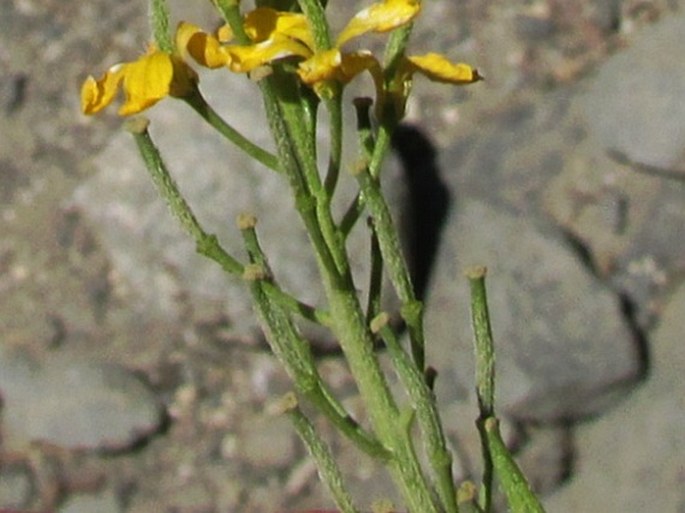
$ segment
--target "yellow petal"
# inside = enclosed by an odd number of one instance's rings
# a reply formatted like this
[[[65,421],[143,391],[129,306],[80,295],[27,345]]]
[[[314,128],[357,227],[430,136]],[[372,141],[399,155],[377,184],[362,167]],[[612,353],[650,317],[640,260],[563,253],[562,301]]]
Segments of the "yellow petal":
[[[335,77],[338,68],[342,62],[341,52],[336,48],[325,51],[316,53],[308,59],[300,63],[298,67],[298,74],[303,82],[311,85],[320,82],[327,80],[331,80]]]
[[[420,2],[417,0],[383,0],[372,5],[356,14],[343,30],[337,39],[336,46],[341,46],[351,39],[359,36],[368,32],[387,32],[395,29],[410,22],[418,13],[420,9]]]
[[[229,67],[233,72],[249,72],[256,68],[285,57],[296,56],[307,58],[311,56],[311,50],[300,42],[273,33],[272,38],[256,44],[247,46],[231,46],[225,47],[230,56]]]
[[[382,70],[379,61],[368,51],[356,51],[358,52],[344,53],[342,56],[342,61],[339,70],[338,79],[344,83],[348,82],[356,76],[364,71],[370,71],[377,88],[382,84],[383,78]]]
[[[91,76],[87,77],[82,86],[81,93],[81,108],[83,113],[89,115],[98,113],[111,103],[116,95],[120,84],[123,78],[125,64],[118,64],[109,69],[100,80],[96,80]]]
[[[406,57],[410,64],[411,71],[419,71],[433,81],[457,84],[469,84],[481,80],[482,77],[477,70],[466,64],[460,63],[453,63],[443,56],[436,53],[429,53],[421,56],[412,56]]]
[[[350,81],[363,71],[370,70],[375,80],[378,78],[382,79],[382,71],[376,58],[368,51],[362,51],[347,53],[341,53],[339,49],[336,48],[317,53],[310,58],[300,63],[298,70],[298,74],[303,82],[310,85],[329,80],[336,80],[344,84]]]
[[[313,36],[307,19],[302,13],[282,12],[271,8],[261,7],[250,12],[246,15],[244,24],[245,32],[251,40],[257,43],[265,41],[273,38],[274,34],[278,34],[299,41],[312,50],[314,46]]]
[[[174,67],[170,55],[163,52],[158,51],[142,57],[134,62],[125,64],[123,88],[126,96],[125,102],[119,110],[119,115],[128,115],[137,113],[153,105],[170,94],[171,86],[174,75]]]
[[[185,57],[188,55],[192,56],[195,61],[204,66],[213,69],[228,65],[230,60],[230,57],[224,46],[220,44],[219,40],[203,31],[198,27],[189,23],[181,22],[178,27],[176,33],[176,46],[181,55]]]

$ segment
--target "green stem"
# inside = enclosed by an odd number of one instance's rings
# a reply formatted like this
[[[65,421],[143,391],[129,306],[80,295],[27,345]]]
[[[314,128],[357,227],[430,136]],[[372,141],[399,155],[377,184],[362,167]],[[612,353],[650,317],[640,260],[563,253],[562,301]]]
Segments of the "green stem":
[[[314,426],[298,407],[295,395],[290,393],[284,399],[286,411],[298,434],[305,444],[309,453],[316,463],[320,478],[327,487],[341,513],[358,513],[345,486],[342,475],[333,455],[328,447],[318,434]]]
[[[493,343],[489,318],[485,284],[486,268],[478,266],[467,270],[466,275],[469,281],[471,297],[471,319],[474,336],[476,392],[479,409],[479,416],[476,423],[480,436],[483,461],[483,471],[482,484],[480,492],[480,506],[486,512],[490,512],[492,507],[492,500],[494,473],[492,453],[488,443],[488,436],[485,429],[485,420],[494,415],[494,386],[495,372]]]
[[[188,105],[194,110],[211,126],[232,143],[234,144],[248,155],[268,168],[280,172],[281,171],[277,157],[273,154],[265,150],[248,139],[223,119],[206,101],[198,90],[193,94],[183,98]]]
[[[251,43],[251,42],[244,30],[242,18],[239,7],[239,0],[211,0],[226,22],[230,27],[237,41],[241,45],[246,45]]]
[[[340,222],[340,231],[344,239],[347,238],[356,224],[364,210],[364,203],[361,194],[358,193],[352,201],[344,213]]]
[[[397,408],[373,349],[373,338],[368,330],[351,277],[346,253],[342,243],[336,239],[330,246],[323,234],[321,223],[334,230],[329,203],[316,205],[317,198],[311,194],[312,183],[302,178],[308,171],[302,169],[302,165],[309,162],[299,155],[303,149],[296,144],[298,134],[291,126],[301,121],[294,117],[293,102],[279,90],[278,104],[266,108],[284,169],[289,177],[296,200],[296,207],[306,227],[316,253],[333,323],[333,328],[349,363],[351,370],[366,404],[379,440],[389,449],[397,449],[397,424],[391,420],[398,416]],[[406,450],[397,455],[397,464],[407,465],[411,478],[402,472],[397,478],[408,489],[407,478],[414,484],[422,480],[418,461],[407,461]],[[414,510],[430,512],[425,503],[430,504],[430,498],[426,490],[425,494],[413,499],[408,492],[406,496],[409,501],[417,500],[425,507]]]
[[[377,235],[375,228],[371,220],[369,222],[371,234],[370,235],[370,259],[371,267],[369,277],[368,297],[367,302],[366,317],[369,323],[381,310],[381,304],[383,269],[383,262]]]
[[[375,141],[373,135],[370,114],[370,109],[373,103],[371,99],[367,97],[354,98],[354,104],[357,116],[357,126],[358,142],[362,161],[359,164],[359,166],[367,165],[371,162],[375,146]],[[364,204],[361,193],[358,193],[346,210],[340,222],[340,230],[344,238],[348,238],[349,234],[356,224],[364,209]],[[381,167],[377,164],[375,169]]]
[[[345,435],[367,454],[385,460],[390,455],[379,442],[361,428],[329,391],[317,370],[309,344],[300,336],[296,327],[287,313],[270,299],[265,292],[264,285],[268,283],[275,285],[266,257],[262,250],[255,231],[256,219],[249,215],[241,215],[237,221],[243,237],[244,243],[254,270],[246,276],[251,290],[255,307],[267,328],[267,337],[274,352],[286,369],[301,393],[313,404]]]
[[[331,45],[329,26],[325,16],[325,12],[320,0],[298,0],[298,4],[308,21],[312,30],[314,37],[314,42],[316,46],[315,50],[320,51],[329,49]]]
[[[391,456],[387,448],[377,439],[360,426],[334,397],[323,382],[315,368],[309,349],[303,349],[305,343],[301,338],[295,326],[285,313],[269,300],[261,284],[262,280],[256,278],[250,286],[254,304],[274,353],[285,367],[299,392],[309,401],[345,436],[349,439],[361,450],[370,456],[386,462]]]
[[[498,420],[494,417],[490,417],[484,420],[484,428],[487,444],[492,458],[495,471],[502,488],[506,496],[511,513],[545,513],[543,506],[532,491],[529,484],[505,444],[500,433]]]
[[[384,123],[379,126],[372,155],[368,165],[368,169],[371,176],[375,179],[379,179],[382,168],[382,165],[386,156],[390,149],[391,145],[392,134],[395,125],[391,125]]]
[[[213,246],[211,241],[217,237],[207,234],[202,228],[192,210],[182,195],[175,181],[171,176],[158,150],[148,133],[149,120],[139,116],[126,123],[126,128],[133,136],[145,165],[149,172],[155,185],[174,216],[179,220],[183,228],[198,242],[198,246]],[[242,270],[242,265],[232,257],[227,255],[222,257],[223,267],[233,274],[239,274]]]
[[[353,290],[344,290],[332,288],[329,281],[326,285],[330,306],[330,310],[335,322],[336,332],[352,374],[357,384],[378,438],[392,453],[393,457],[388,463],[388,467],[407,504],[409,511],[424,513],[437,513],[438,509],[433,499],[414,450],[412,437],[402,420],[403,415],[398,408],[379,365],[373,346],[373,336],[364,323],[364,316],[359,305],[358,298]]]
[[[410,440],[400,431],[396,421],[399,413],[373,349],[373,338],[367,327],[351,277],[344,246],[337,237],[329,238],[334,242],[329,245],[323,234],[321,223],[331,231],[335,230],[329,203],[319,203],[317,212],[316,198],[311,195],[309,182],[305,181],[300,167],[304,159],[297,156],[302,149],[294,143],[289,125],[298,121],[288,116],[293,111],[283,110],[278,103],[267,108],[283,167],[289,177],[296,200],[296,208],[304,222],[315,250],[328,300],[334,329],[371,418],[378,440],[394,455],[389,462],[390,470],[399,486],[411,510],[426,513],[437,513]]]
[[[150,17],[151,29],[155,43],[160,50],[169,54],[173,53],[175,48],[170,30],[169,11],[168,5],[166,0],[150,0]]]
[[[393,31],[386,47],[383,61],[384,61],[383,67],[389,77],[393,76],[400,61],[403,56],[413,28],[413,24],[409,23]]]
[[[401,346],[395,334],[389,326],[389,316],[383,312],[372,321],[372,330],[377,331],[385,342],[399,376],[409,397],[411,405],[416,413],[418,422],[422,432],[426,452],[437,483],[437,488],[444,510],[449,513],[458,513],[452,470],[452,455],[448,449],[436,403],[435,396],[429,388],[423,375],[418,369]]]
[[[330,151],[328,168],[324,184],[326,194],[329,198],[333,197],[338,181],[341,167],[343,138],[342,96],[340,88],[336,86],[334,96],[325,101],[329,115],[330,131]]]
[[[406,46],[410,36],[413,25],[410,23],[394,31],[393,32],[387,45],[384,57],[384,86],[389,97],[385,103],[377,106],[377,113],[381,125],[387,128],[390,135],[405,113],[405,106],[406,98],[398,98],[397,94],[405,95],[398,92],[398,87],[401,91],[412,84],[401,84],[397,82],[406,80],[398,75],[398,71],[403,61]]]
[[[384,262],[387,268],[392,283],[402,303],[401,314],[406,323],[409,332],[413,358],[419,369],[424,369],[423,311],[422,303],[416,299],[408,270],[401,248],[398,235],[388,206],[382,194],[378,180],[373,178],[368,169],[362,169],[356,175],[367,206],[374,220],[374,224],[376,229]]]
[[[496,475],[506,496],[510,509],[514,513],[545,513],[543,508],[501,437],[498,420],[494,415],[495,373],[494,346],[488,309],[485,283],[486,267],[474,267],[467,271],[471,292],[472,321],[475,341],[476,359],[476,387],[480,414],[477,424],[483,446],[484,466],[483,485],[481,489],[481,507],[483,511],[489,512],[492,505],[492,494],[493,474]]]
[[[286,293],[279,287],[267,282],[264,286],[265,291],[270,300],[277,304],[282,308],[291,313],[296,314],[305,319],[312,322],[326,327],[330,327],[332,322],[331,317],[329,312],[313,307],[298,300]]]
[[[280,160],[288,178],[295,197],[295,205],[304,222],[317,254],[329,275],[337,276],[336,280],[351,281],[349,264],[340,232],[333,221],[330,211],[330,199],[319,177],[312,138],[306,122],[308,111],[303,107],[299,93],[299,86],[294,78],[276,67],[273,74],[265,80],[264,88],[273,92],[273,100],[266,96],[267,104],[267,115],[276,143]]]
[[[494,398],[495,376],[495,363],[493,339],[487,304],[487,297],[485,283],[485,278],[487,271],[485,267],[477,266],[467,270],[466,275],[469,281],[471,296],[471,313],[475,344],[476,366],[476,387],[481,419],[495,415]]]

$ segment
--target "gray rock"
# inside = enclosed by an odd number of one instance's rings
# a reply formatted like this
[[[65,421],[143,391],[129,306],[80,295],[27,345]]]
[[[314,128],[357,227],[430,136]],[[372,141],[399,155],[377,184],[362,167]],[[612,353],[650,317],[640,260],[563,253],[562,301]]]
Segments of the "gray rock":
[[[0,508],[21,509],[29,508],[31,504],[32,499],[35,495],[35,485],[33,476],[28,463],[21,461],[14,462],[4,461],[0,469]]]
[[[62,504],[58,510],[59,513],[90,513],[94,512],[103,513],[119,513],[124,510],[119,504],[114,494],[109,489],[104,492],[92,495],[75,495],[71,496]]]
[[[583,246],[596,273],[608,282],[634,306],[634,319],[644,329],[649,327],[659,315],[663,297],[673,278],[683,271],[683,263],[685,215],[682,206],[685,201],[685,187],[679,182],[642,174],[611,159],[593,138],[581,143],[567,160],[561,173],[553,179],[544,192],[546,209],[559,225]]]
[[[296,448],[296,436],[292,425],[287,417],[282,416],[274,418],[265,417],[258,421],[247,430],[240,434],[240,440],[237,450],[240,460],[256,468],[270,470],[287,467],[294,460]]]
[[[621,152],[634,161],[656,166],[671,167],[681,160],[685,146],[685,105],[682,100],[685,95],[685,64],[682,59],[685,43],[682,36],[685,31],[685,15],[671,15],[662,22],[645,30],[632,46],[604,63],[594,79],[584,100],[585,111],[593,132],[605,147]]]
[[[683,511],[685,496],[683,489],[683,463],[685,459],[685,445],[682,440],[685,429],[685,346],[682,341],[685,330],[685,286],[681,286],[672,297],[652,338],[652,366],[648,380],[637,392],[596,421],[579,428],[577,432],[577,467],[581,470],[571,483],[546,501],[548,509],[555,512],[600,511],[608,513],[641,513],[647,511]]]
[[[631,240],[623,252],[617,256],[615,283],[639,305],[645,305],[642,316],[646,325],[658,312],[658,303],[672,276],[682,271],[685,266],[682,256],[685,251],[685,173],[683,164],[685,153],[685,106],[682,100],[685,95],[685,64],[682,59],[685,43],[682,36],[685,31],[685,15],[673,15],[645,31],[630,48],[607,61],[593,79],[581,101],[591,132],[606,151],[612,151],[632,175],[641,174],[648,177],[626,177],[631,181],[648,182],[635,194],[626,194],[627,215],[631,223]]]
[[[638,319],[643,326],[650,327],[661,314],[669,290],[685,269],[685,191],[685,183],[665,181],[660,186],[656,197],[648,205],[642,206],[646,210],[643,222],[635,232],[625,252],[616,258],[616,271],[611,278],[616,287],[632,299],[637,307]]]
[[[565,88],[551,93],[544,97],[522,95],[497,109],[485,119],[464,120],[464,131],[445,150],[440,162],[445,178],[453,189],[464,195],[474,194],[483,197],[503,208],[536,216],[543,216],[541,199],[549,181],[562,171],[571,147],[575,148],[586,136],[583,125],[579,126],[571,109],[576,99],[576,92]]]
[[[651,27],[638,37],[632,46],[610,58],[581,90],[568,113],[580,131],[587,134],[575,147],[575,151],[565,160],[563,168],[545,192],[546,209],[587,248],[596,267],[634,306],[636,319],[642,327],[649,327],[659,315],[662,300],[672,281],[685,267],[682,256],[685,249],[685,192],[683,158],[685,146],[685,112],[682,101],[685,90],[685,65],[682,60],[685,17],[681,13]]]
[[[2,421],[5,449],[18,450],[33,442],[43,442],[66,448],[98,450],[124,450],[159,429],[162,419],[162,405],[148,387],[127,370],[113,365],[82,361],[66,355],[55,356],[41,366],[24,355],[11,354],[7,349],[0,352],[0,389],[4,402]]]
[[[568,244],[548,230],[537,230],[529,219],[512,216],[487,204],[472,200],[461,200],[447,223],[427,305],[426,322],[429,362],[438,368],[437,394],[444,400],[456,399],[465,400],[472,396],[474,370],[467,281],[463,274],[467,266],[484,265],[490,268],[487,281],[497,357],[497,384],[499,411],[515,418],[542,421],[581,418],[601,411],[625,394],[641,373],[634,339],[622,316],[617,298],[585,269]]]
[[[531,486],[536,493],[543,495],[557,489],[560,483],[567,479],[572,470],[573,452],[573,434],[571,428],[554,425],[539,425],[537,426],[527,426],[524,433],[526,439],[522,440],[526,443],[516,453],[516,459]]]

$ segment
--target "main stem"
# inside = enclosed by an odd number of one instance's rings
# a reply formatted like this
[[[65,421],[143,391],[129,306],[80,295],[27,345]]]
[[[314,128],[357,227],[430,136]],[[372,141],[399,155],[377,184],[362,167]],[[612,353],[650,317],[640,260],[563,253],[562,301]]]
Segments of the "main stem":
[[[365,319],[350,271],[348,257],[340,231],[334,221],[330,208],[330,200],[317,195],[326,190],[319,185],[315,159],[301,154],[303,147],[297,140],[307,136],[298,132],[302,126],[302,117],[298,118],[290,97],[280,97],[274,94],[267,96],[267,112],[271,128],[274,135],[282,168],[288,178],[295,197],[295,206],[306,228],[315,251],[331,314],[332,325],[364,402],[377,437],[390,453],[389,469],[411,511],[415,513],[438,513],[414,450],[410,426],[401,420],[413,417],[399,411],[374,352],[374,341]],[[270,88],[268,81],[262,88]],[[302,168],[309,165],[314,168]]]

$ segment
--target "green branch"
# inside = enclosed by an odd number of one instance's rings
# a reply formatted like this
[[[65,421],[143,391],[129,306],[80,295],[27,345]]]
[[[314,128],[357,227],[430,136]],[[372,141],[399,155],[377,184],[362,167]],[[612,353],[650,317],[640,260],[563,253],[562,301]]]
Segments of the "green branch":
[[[471,291],[471,313],[475,344],[476,362],[476,388],[480,414],[476,424],[480,433],[484,462],[483,481],[481,491],[480,506],[483,511],[489,513],[492,506],[493,477],[496,476],[505,494],[512,513],[544,513],[543,507],[531,489],[526,479],[502,439],[499,429],[499,422],[494,415],[495,372],[494,348],[485,285],[486,267],[474,267],[466,271]]]
[[[278,172],[282,171],[276,156],[252,142],[222,118],[206,101],[198,91],[193,94],[182,99],[211,126],[232,143],[248,155],[268,168]]]
[[[417,420],[422,432],[425,448],[437,484],[437,488],[444,510],[449,513],[458,513],[457,499],[452,472],[452,455],[448,449],[434,395],[427,385],[423,375],[409,356],[401,346],[395,334],[388,324],[389,320],[387,313],[382,313],[372,321],[371,328],[374,332],[378,332],[385,342],[396,370],[410,399],[412,409],[416,412]]]
[[[424,368],[425,353],[423,335],[423,305],[415,296],[408,269],[389,208],[382,194],[378,180],[373,178],[368,169],[359,169],[356,175],[368,209],[373,218],[384,262],[395,291],[402,302],[401,314],[406,323],[409,332],[413,359],[419,370]]]
[[[313,423],[300,411],[295,394],[287,394],[283,401],[284,407],[298,434],[305,444],[309,453],[314,460],[319,470],[319,476],[328,489],[341,513],[359,513],[355,507],[344,485],[342,474],[329,448],[317,433]]]

